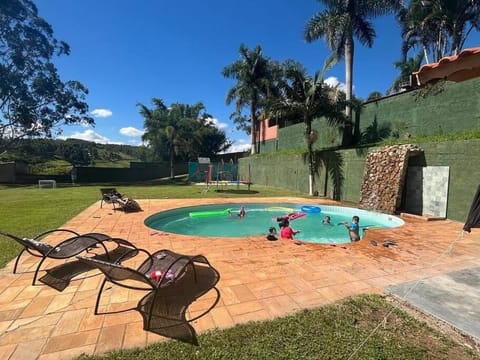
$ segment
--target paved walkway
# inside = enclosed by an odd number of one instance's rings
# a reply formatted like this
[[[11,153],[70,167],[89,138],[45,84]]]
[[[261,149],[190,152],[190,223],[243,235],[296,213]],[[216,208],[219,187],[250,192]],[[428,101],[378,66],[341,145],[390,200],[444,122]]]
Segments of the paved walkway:
[[[476,268],[465,269],[424,279],[391,286],[386,291],[407,302],[424,313],[432,315],[441,320],[449,324],[461,332],[470,335],[480,345],[480,267]]]
[[[285,240],[270,242],[261,237],[250,237],[242,239],[206,238],[169,234],[153,231],[142,224],[146,217],[159,211],[184,206],[228,202],[248,202],[244,199],[189,199],[139,200],[144,212],[128,214],[113,211],[108,206],[101,209],[97,202],[63,226],[81,232],[102,232],[127,239],[148,250],[167,248],[181,253],[205,255],[221,274],[219,285],[222,297],[218,305],[206,316],[192,323],[198,333],[215,328],[225,328],[252,320],[270,319],[303,309],[321,306],[354,295],[364,293],[383,293],[388,286],[451,272],[480,266],[480,229],[474,229],[471,234],[462,235],[462,223],[450,221],[428,222],[424,220],[407,218],[405,227],[389,230],[368,230],[365,239],[357,243],[338,246],[307,244],[299,246]],[[93,308],[101,276],[83,277],[74,281],[62,293],[43,285],[30,286],[35,259],[26,257],[19,269],[31,271],[12,275],[13,262],[0,272],[0,359],[69,359],[82,354],[100,354],[111,350],[132,348],[163,340],[160,336],[142,330],[142,317],[135,311],[112,315],[93,315]],[[134,306],[143,293],[113,287],[104,294],[103,309],[120,309]],[[320,203],[310,200],[294,198],[254,198],[251,202],[275,202]],[[396,240],[397,246],[382,247],[382,241]],[[193,313],[202,309],[202,300],[191,308]],[[373,247],[370,240],[376,240],[378,245]],[[329,200],[321,203],[336,204]]]

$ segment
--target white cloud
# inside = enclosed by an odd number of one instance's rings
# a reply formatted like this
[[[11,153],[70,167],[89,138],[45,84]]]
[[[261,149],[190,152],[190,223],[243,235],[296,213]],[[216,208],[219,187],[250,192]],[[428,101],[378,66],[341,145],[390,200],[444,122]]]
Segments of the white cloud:
[[[123,135],[125,136],[132,137],[140,137],[144,134],[144,130],[140,130],[133,127],[123,127],[125,128],[121,128],[119,132]]]
[[[62,139],[71,138],[79,139],[92,142],[106,144],[121,144],[118,142],[114,142],[110,141],[110,139],[101,135],[97,133],[91,129],[88,129],[82,132],[76,132],[68,136],[62,136],[58,138]]]
[[[242,139],[236,139],[238,140],[234,140],[234,142],[232,146],[228,149],[226,153],[244,152],[249,151],[250,151],[251,147],[250,140]]]
[[[338,86],[338,89],[344,92],[346,91],[346,84],[339,81],[337,77],[334,77],[332,76],[327,78],[323,81],[327,84],[333,87],[334,87]]]
[[[219,129],[224,129],[229,126],[228,125],[227,123],[221,122],[216,118],[208,118],[209,121],[215,126]]]
[[[108,109],[94,109],[91,113],[94,117],[103,118],[109,117],[113,115],[112,111]]]

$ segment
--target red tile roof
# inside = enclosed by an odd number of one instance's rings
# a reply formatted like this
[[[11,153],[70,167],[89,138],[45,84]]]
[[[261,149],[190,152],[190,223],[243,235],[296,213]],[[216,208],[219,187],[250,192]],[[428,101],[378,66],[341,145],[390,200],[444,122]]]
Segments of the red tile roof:
[[[480,75],[480,47],[463,49],[458,55],[450,56],[442,58],[439,62],[430,64],[423,65],[418,72],[412,74],[418,85],[422,85],[434,79],[445,79],[455,81],[462,81]]]

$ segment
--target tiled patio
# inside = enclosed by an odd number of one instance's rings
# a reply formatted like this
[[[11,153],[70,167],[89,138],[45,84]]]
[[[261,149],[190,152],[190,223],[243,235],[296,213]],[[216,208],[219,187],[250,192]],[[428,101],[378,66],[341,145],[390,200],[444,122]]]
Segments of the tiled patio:
[[[306,244],[299,246],[289,241],[268,241],[263,237],[251,237],[243,239],[205,238],[167,234],[147,228],[143,223],[146,217],[161,210],[200,204],[228,202],[248,202],[249,198],[240,200],[228,199],[178,200],[170,199],[138,201],[144,210],[140,213],[113,212],[109,206],[102,208],[96,203],[63,226],[81,232],[100,232],[130,240],[138,246],[152,251],[167,248],[180,253],[205,255],[222,276],[219,285],[221,299],[218,305],[206,316],[192,323],[198,333],[209,329],[229,327],[252,320],[263,320],[285,315],[301,309],[321,306],[352,295],[363,293],[381,293],[389,285],[462,269],[480,266],[480,229],[474,229],[471,234],[462,234],[462,224],[454,221],[426,221],[421,219],[407,218],[405,227],[389,230],[368,230],[365,239],[357,243],[337,246]],[[107,315],[93,315],[93,308],[101,276],[82,276],[63,291],[59,292],[44,285],[31,286],[32,271],[12,275],[13,262],[0,272],[0,359],[70,359],[82,354],[100,354],[111,350],[132,348],[164,340],[160,336],[142,330],[142,318],[136,311]],[[103,309],[120,309],[134,306],[144,294],[115,287],[105,293]],[[254,198],[251,202],[281,202],[314,203],[314,201],[294,198]],[[25,255],[25,262],[20,264],[20,270],[32,270],[33,260]],[[385,239],[395,240],[398,245],[386,248],[380,245]],[[197,312],[205,305],[202,299],[190,309]],[[379,246],[373,246],[369,240],[376,240]],[[322,200],[315,203],[336,203]]]

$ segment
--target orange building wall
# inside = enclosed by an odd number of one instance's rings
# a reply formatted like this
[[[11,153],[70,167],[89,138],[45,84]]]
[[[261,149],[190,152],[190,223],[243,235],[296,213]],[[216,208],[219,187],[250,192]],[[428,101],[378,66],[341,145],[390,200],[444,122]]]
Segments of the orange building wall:
[[[268,119],[265,119],[259,123],[259,131],[258,131],[256,140],[257,142],[262,141],[270,140],[272,139],[276,139],[278,135],[278,125],[273,125],[275,126],[268,127]]]

